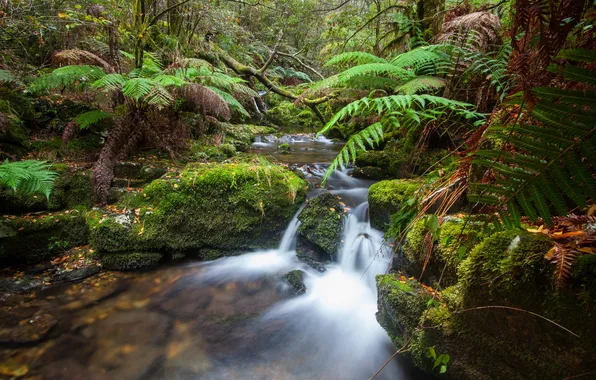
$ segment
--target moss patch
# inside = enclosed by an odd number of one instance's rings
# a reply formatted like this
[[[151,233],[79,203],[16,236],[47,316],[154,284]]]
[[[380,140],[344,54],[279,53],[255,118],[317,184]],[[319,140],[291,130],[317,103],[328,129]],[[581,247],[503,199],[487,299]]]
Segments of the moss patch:
[[[375,228],[386,231],[391,220],[391,215],[400,210],[414,195],[421,185],[420,181],[410,180],[386,180],[374,184],[370,187],[368,195],[369,211],[371,225]]]

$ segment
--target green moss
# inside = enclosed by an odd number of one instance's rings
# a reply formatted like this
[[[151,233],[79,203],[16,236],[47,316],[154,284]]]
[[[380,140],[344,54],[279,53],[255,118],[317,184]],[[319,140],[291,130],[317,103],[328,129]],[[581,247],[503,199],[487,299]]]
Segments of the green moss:
[[[457,379],[498,378],[516,379],[533,378],[563,378],[571,373],[588,373],[596,364],[596,329],[593,323],[585,323],[596,315],[596,306],[578,298],[571,288],[555,290],[553,278],[554,266],[543,257],[553,243],[543,235],[520,231],[506,231],[491,235],[476,246],[459,267],[459,282],[441,292],[435,302],[423,306],[424,294],[403,288],[418,289],[415,281],[399,280],[392,275],[379,276],[377,280],[379,292],[379,312],[377,317],[396,345],[409,340],[407,354],[419,368],[432,372],[433,363],[427,356],[428,348],[433,347],[437,354],[447,353],[451,356],[445,377]],[[562,325],[578,334],[580,339],[550,323],[527,313],[533,312]]]
[[[577,258],[573,266],[572,276],[575,287],[581,289],[581,296],[585,301],[587,303],[596,303],[596,255],[592,254],[587,254]]]
[[[43,214],[36,216],[4,218],[0,222],[0,266],[5,266],[17,263],[35,263],[45,259],[50,258],[59,253],[64,248],[87,244],[89,232],[85,219],[79,211],[72,210],[63,213]]]
[[[289,153],[291,150],[290,144],[287,143],[283,143],[278,146],[278,150],[283,153]]]
[[[446,216],[439,229],[439,238],[433,242],[433,249],[423,275],[423,281],[430,283],[437,281],[443,272],[442,286],[449,286],[457,282],[457,274],[459,265],[472,249],[485,235],[478,221],[466,221],[466,217],[462,218],[451,216]],[[427,224],[430,217],[426,216],[417,221],[408,233],[400,253],[402,260],[401,270],[415,277],[419,277],[425,264],[427,252],[429,242],[425,242],[425,237],[429,231]]]
[[[294,290],[296,294],[301,294],[305,292],[306,288],[304,284],[304,277],[305,273],[300,270],[293,270],[284,275],[283,278],[291,285]]]
[[[381,181],[372,185],[369,190],[368,196],[370,220],[373,227],[382,230],[386,230],[391,220],[391,215],[401,209],[414,195],[421,185],[420,181],[410,180],[389,180],[385,181]]]
[[[135,250],[155,251],[165,249],[177,251],[207,247],[214,249],[229,250],[270,247],[276,246],[287,223],[292,217],[304,199],[306,183],[287,169],[259,160],[249,163],[203,164],[191,164],[180,172],[174,172],[149,184],[127,205],[139,209],[138,216],[128,220],[119,215],[122,223],[117,223],[114,215],[104,216],[99,210],[88,213],[88,221],[91,228],[92,241],[98,250],[105,252],[119,252]]]
[[[299,239],[298,256],[306,256],[306,248],[311,247],[320,252],[314,252],[330,258],[334,257],[337,251],[343,227],[343,206],[339,203],[339,199],[330,193],[326,192],[314,198],[309,200],[308,204],[301,212],[298,217],[300,224],[298,228]],[[303,244],[304,241],[309,242],[308,246]]]
[[[157,266],[163,258],[162,253],[136,252],[128,252],[130,253],[118,254],[109,254],[101,255],[100,260],[104,268],[112,270],[126,271],[131,270],[145,269]]]
[[[393,274],[379,275],[376,278],[378,293],[378,311],[376,315],[378,322],[388,333],[391,340],[397,347],[401,347],[418,326],[420,317],[426,308],[426,305],[430,298],[428,294],[422,290],[420,284],[407,278],[399,279]]]
[[[263,135],[276,133],[276,129],[272,127],[247,124],[238,124],[222,123],[222,128],[226,135],[226,139],[234,141],[234,143],[239,142],[246,144],[252,143],[255,137],[259,135]]]
[[[511,230],[494,234],[475,247],[467,259],[463,262],[458,271],[461,286],[465,289],[465,306],[473,306],[481,304],[492,298],[499,299],[500,294],[514,302],[510,297],[519,297],[522,302],[529,301],[528,296],[553,290],[553,281],[552,274],[554,266],[542,257],[553,245],[552,241],[543,235],[521,231]]]
[[[277,105],[268,110],[266,114],[271,121],[276,124],[286,126],[299,126],[310,127],[315,123],[316,117],[310,109],[306,108],[299,108],[294,105],[294,103],[287,101],[282,101]]]

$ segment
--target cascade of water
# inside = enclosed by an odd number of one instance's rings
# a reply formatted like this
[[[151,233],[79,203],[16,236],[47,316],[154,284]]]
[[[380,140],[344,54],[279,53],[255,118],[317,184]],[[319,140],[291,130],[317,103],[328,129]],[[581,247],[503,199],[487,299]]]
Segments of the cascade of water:
[[[279,254],[294,254],[295,250],[297,233],[300,222],[298,217],[304,206],[303,204],[296,213],[286,229],[278,249]]]

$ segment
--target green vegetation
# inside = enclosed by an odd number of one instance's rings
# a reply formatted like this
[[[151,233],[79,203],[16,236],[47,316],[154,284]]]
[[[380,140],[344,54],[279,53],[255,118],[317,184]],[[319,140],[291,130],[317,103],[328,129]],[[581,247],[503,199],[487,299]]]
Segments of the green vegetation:
[[[377,180],[368,193],[371,226],[386,231],[386,243],[395,249],[391,273],[378,277],[379,321],[394,341],[420,368],[443,378],[570,378],[590,375],[595,367],[596,233],[595,223],[596,169],[596,71],[596,15],[593,1],[474,0],[470,1],[321,0],[173,1],[138,0],[128,3],[105,1],[0,1],[0,267],[27,272],[30,266],[63,254],[73,263],[76,248],[94,251],[106,270],[150,269],[170,258],[213,260],[253,249],[276,247],[288,222],[306,200],[307,182],[283,166],[250,155],[250,147],[258,136],[307,131],[345,140],[322,182],[335,170],[354,164],[353,177]],[[309,200],[299,215],[297,256],[318,269],[337,254],[347,207],[327,191]],[[284,162],[311,155],[296,144],[281,143],[273,156]],[[291,271],[285,277],[298,293],[304,291],[303,272]],[[317,175],[303,175],[312,182]]]

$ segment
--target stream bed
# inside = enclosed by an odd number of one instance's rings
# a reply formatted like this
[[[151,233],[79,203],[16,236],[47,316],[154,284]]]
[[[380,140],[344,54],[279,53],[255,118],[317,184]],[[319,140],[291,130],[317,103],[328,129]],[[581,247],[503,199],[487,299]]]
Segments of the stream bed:
[[[368,189],[372,182],[352,178],[344,171],[330,177],[327,188],[351,209],[345,219],[341,246],[334,263],[328,263],[323,271],[314,269],[298,260],[295,253],[296,234],[299,223],[296,216],[289,224],[278,249],[258,251],[208,262],[189,262],[145,272],[104,272],[75,284],[58,285],[26,294],[2,294],[0,300],[4,306],[0,315],[2,325],[18,322],[10,331],[0,329],[0,376],[26,375],[33,379],[352,379],[369,379],[396,350],[374,317],[377,309],[374,276],[387,270],[392,254],[383,243],[383,234],[370,226],[366,201]],[[291,142],[292,154],[277,155],[277,143],[256,143],[252,149],[274,156],[288,165],[300,165],[305,176],[319,182],[326,166],[342,147],[327,140],[312,140]],[[420,379],[426,377],[398,358],[391,362],[376,379]],[[299,296],[282,276],[295,268],[306,272],[304,280],[307,291]]]

